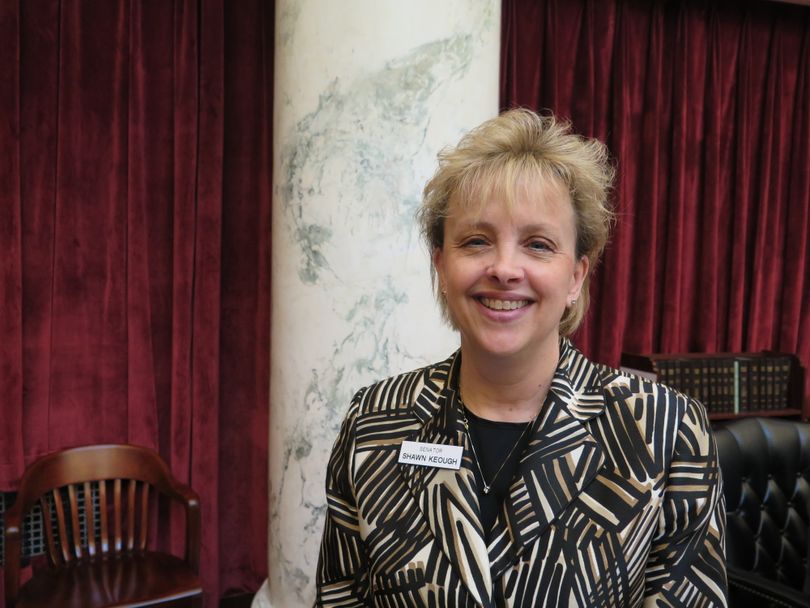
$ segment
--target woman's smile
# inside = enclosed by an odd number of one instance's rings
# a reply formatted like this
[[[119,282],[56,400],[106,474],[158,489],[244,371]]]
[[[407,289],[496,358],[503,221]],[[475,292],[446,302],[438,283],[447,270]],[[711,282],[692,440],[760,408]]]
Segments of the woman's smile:
[[[524,308],[530,304],[529,300],[513,300],[482,297],[478,298],[482,305],[489,309],[499,311],[511,311]]]

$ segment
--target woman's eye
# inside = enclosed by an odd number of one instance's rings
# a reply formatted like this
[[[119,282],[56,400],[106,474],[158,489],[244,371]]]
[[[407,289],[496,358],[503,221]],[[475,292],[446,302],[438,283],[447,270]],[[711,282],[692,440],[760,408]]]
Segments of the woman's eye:
[[[551,246],[547,242],[540,240],[532,240],[528,242],[528,248],[533,251],[544,252],[551,251]]]
[[[463,246],[468,247],[480,247],[486,245],[486,239],[479,237],[474,237],[467,239],[463,242]]]

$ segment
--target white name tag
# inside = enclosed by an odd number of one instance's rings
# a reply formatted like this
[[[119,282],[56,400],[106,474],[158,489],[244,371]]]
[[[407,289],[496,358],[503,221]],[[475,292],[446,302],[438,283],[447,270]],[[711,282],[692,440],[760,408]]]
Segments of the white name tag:
[[[402,441],[398,462],[401,463],[433,467],[452,469],[456,470],[460,468],[463,452],[463,447],[449,445],[425,443],[409,441]]]

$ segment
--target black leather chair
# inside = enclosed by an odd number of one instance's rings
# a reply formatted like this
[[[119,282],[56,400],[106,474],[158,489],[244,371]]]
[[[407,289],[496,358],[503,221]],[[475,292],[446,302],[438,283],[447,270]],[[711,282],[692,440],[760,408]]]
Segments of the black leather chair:
[[[770,418],[748,418],[730,422],[715,431],[727,510],[726,546],[731,606],[779,607],[810,606],[810,571],[808,564],[810,545],[810,424]]]

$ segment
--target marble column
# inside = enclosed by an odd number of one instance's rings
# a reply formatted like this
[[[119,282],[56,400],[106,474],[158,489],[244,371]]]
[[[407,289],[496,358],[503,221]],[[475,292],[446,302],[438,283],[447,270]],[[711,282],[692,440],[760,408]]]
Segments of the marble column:
[[[253,602],[256,607],[310,606],[314,599],[314,578],[324,513],[324,473],[331,446],[354,391],[372,381],[444,358],[457,347],[457,337],[442,324],[430,290],[429,259],[414,221],[423,185],[435,169],[437,150],[456,142],[463,132],[497,113],[500,13],[500,0],[276,0],[276,57],[272,263],[272,320],[269,533],[269,577]]]

